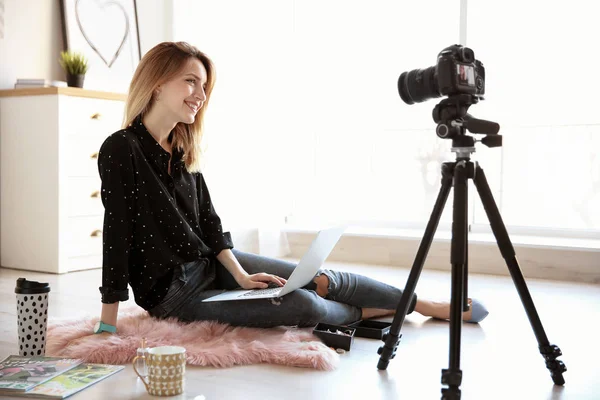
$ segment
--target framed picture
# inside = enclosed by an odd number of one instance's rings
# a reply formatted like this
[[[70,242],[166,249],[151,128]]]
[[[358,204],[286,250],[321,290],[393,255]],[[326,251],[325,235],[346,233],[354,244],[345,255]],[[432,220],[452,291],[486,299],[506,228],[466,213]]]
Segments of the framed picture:
[[[135,70],[141,58],[136,0],[60,0],[63,34],[64,49],[81,53],[88,59],[88,70],[85,76],[84,88],[88,89],[126,93]]]

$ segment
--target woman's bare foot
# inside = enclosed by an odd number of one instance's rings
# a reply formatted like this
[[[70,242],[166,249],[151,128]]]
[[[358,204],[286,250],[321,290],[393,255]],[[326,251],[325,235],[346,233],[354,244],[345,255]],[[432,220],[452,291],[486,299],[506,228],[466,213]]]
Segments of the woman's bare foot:
[[[425,300],[418,299],[415,307],[415,311],[425,316],[431,317],[439,319],[450,319],[450,302],[440,302]],[[463,312],[463,320],[470,320],[472,317],[472,306],[468,312]],[[468,297],[468,302],[470,306],[472,305],[472,299]]]
[[[438,319],[449,320],[450,318],[450,302],[439,302],[427,300],[422,300],[418,299],[415,307],[415,311],[425,316]],[[478,323],[485,319],[489,313],[483,304],[476,300],[475,302],[470,298],[468,298],[468,303],[470,307],[469,311],[463,313],[463,320],[472,323]],[[394,315],[396,310],[391,310],[371,308],[362,308],[362,319],[366,319]]]
[[[441,319],[450,319],[450,302],[438,302],[418,299],[415,307],[415,311],[425,316]],[[391,310],[371,308],[362,308],[362,319],[366,319],[394,315],[396,310]],[[463,320],[470,320],[472,315],[472,310],[463,313]],[[469,297],[468,301],[471,306],[472,301]]]

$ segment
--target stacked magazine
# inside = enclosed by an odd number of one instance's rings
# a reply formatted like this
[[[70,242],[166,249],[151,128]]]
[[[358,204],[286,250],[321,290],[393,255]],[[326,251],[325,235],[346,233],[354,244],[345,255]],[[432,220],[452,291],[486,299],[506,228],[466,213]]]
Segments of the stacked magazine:
[[[27,357],[11,355],[0,362],[0,396],[5,395],[33,398],[64,399],[94,384],[125,368],[125,366],[82,363],[82,360],[56,357]]]

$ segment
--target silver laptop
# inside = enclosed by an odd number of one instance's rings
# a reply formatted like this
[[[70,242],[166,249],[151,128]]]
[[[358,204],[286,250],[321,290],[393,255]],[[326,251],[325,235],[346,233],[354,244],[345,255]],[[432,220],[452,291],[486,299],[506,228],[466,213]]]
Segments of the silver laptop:
[[[228,291],[206,299],[202,302],[258,299],[263,298],[272,298],[281,297],[308,284],[314,277],[339,240],[346,228],[347,227],[335,227],[319,231],[308,250],[301,259],[284,286],[282,287],[263,289],[253,289],[249,290],[245,289]]]

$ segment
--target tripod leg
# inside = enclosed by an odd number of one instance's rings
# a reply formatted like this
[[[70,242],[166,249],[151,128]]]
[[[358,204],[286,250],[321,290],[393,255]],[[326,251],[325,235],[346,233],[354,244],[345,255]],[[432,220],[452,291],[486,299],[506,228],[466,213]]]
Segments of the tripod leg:
[[[468,304],[468,236],[465,240],[466,244],[465,249],[464,263],[463,274],[463,306],[462,311],[465,312],[469,311],[470,307]],[[468,235],[468,222],[466,221],[467,226],[465,227],[465,231],[467,235]],[[466,212],[465,210],[465,215],[468,215],[468,208]]]
[[[451,252],[451,263],[452,267],[451,278],[451,297],[449,364],[449,369],[442,369],[442,384],[449,388],[442,388],[442,400],[449,400],[461,399],[460,385],[462,380],[462,372],[460,368],[460,359],[461,337],[463,304],[465,303],[463,295],[465,280],[466,282],[465,269],[467,252],[468,226],[467,218],[468,196],[468,166],[473,164],[466,161],[460,161],[455,164],[454,179],[454,195]]]
[[[452,185],[454,163],[443,163],[441,168],[442,172],[442,184],[422,240],[408,278],[393,320],[392,325],[388,334],[384,336],[383,340],[385,344],[377,350],[380,357],[377,367],[380,370],[386,370],[390,359],[394,358],[396,350],[400,340],[400,329],[403,324],[411,300],[415,291],[416,285],[423,268],[424,263],[440,219]]]
[[[565,381],[562,374],[567,371],[564,363],[556,358],[562,355],[561,350],[555,345],[550,345],[547,337],[518,263],[514,249],[503,221],[494,199],[483,170],[477,164],[473,180],[478,192],[487,215],[493,232],[495,236],[501,253],[507,264],[510,273],[538,342],[540,352],[545,359],[547,368],[549,369],[554,383],[558,385],[564,385]]]

